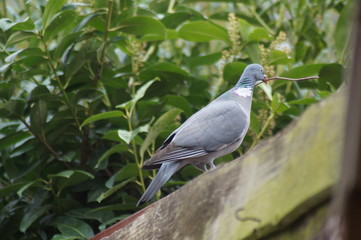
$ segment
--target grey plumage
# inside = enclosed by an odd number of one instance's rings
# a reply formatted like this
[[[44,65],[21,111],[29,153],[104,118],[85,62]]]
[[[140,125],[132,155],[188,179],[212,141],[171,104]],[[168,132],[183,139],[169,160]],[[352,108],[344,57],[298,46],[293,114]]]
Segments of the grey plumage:
[[[207,164],[211,169],[215,168],[213,163],[214,159],[232,152],[238,148],[242,142],[247,132],[250,122],[250,113],[254,84],[259,80],[266,81],[262,66],[258,64],[252,64],[247,66],[237,84],[231,89],[194,114],[190,118],[174,131],[170,135],[152,157],[144,163],[143,169],[148,170],[160,168],[156,176],[138,202],[139,205],[150,200],[162,186],[178,170],[188,164],[192,164],[195,167],[203,171],[208,171]]]
[[[151,199],[157,192],[169,179],[178,169],[180,162],[168,162],[162,164],[156,176],[146,190],[139,201],[137,205],[138,205],[144,202],[150,201]]]

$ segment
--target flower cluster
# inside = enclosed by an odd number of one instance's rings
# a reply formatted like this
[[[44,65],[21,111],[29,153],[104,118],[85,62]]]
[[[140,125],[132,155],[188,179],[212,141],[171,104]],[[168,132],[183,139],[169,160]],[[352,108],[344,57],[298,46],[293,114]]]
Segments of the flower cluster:
[[[133,39],[133,40],[130,41],[130,51],[132,54],[132,69],[134,73],[138,75],[140,71],[140,67],[143,67],[143,60],[146,53],[145,50],[146,44],[145,42],[141,42]]]
[[[285,42],[287,38],[287,34],[284,32],[282,31],[281,30],[275,40],[275,41],[272,42],[270,46],[270,49],[273,50],[277,48],[279,46],[284,42]]]
[[[261,65],[265,66],[264,67],[265,73],[267,76],[274,76],[276,74],[275,71],[275,66],[273,65],[267,65],[267,58],[272,49],[268,48],[265,48],[263,44],[259,46],[261,55]]]
[[[281,31],[280,31],[278,35],[274,41],[270,44],[269,48],[265,48],[265,47],[262,43],[259,47],[261,55],[261,65],[263,65],[265,69],[265,73],[269,76],[273,76],[276,75],[275,68],[275,66],[273,65],[267,65],[267,58],[272,50],[273,50],[277,49],[286,53],[287,54],[291,53],[290,52],[290,50],[286,45],[282,45],[286,40],[287,39],[287,35],[285,32]]]
[[[239,24],[236,17],[234,13],[229,13],[228,18],[229,24],[228,28],[228,32],[229,38],[232,43],[232,53],[235,57],[236,56],[239,54],[240,50],[240,44],[241,44],[240,40],[241,36],[240,35]]]

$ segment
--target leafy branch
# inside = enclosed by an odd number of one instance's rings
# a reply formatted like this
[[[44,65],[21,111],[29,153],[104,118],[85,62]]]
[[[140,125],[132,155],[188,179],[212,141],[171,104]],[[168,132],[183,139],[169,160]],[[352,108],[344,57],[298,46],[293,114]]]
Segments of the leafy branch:
[[[39,38],[40,38],[45,50],[46,56],[48,60],[48,64],[51,70],[53,77],[52,77],[58,85],[61,91],[64,98],[65,102],[69,109],[72,115],[77,127],[77,129],[80,129],[80,123],[67,94],[63,85],[56,71],[56,66],[52,59],[51,55],[48,49],[47,43],[46,43],[44,38],[42,34],[39,33]],[[80,130],[81,134],[83,133]]]
[[[32,128],[26,121],[23,117],[17,114],[13,113],[25,126],[31,133],[34,137],[38,139],[41,144],[49,151],[51,155],[53,155],[55,159],[60,160],[61,160],[61,158],[57,152],[46,142],[45,137],[40,135],[35,132]],[[71,168],[69,164],[67,162],[61,161],[69,170]]]
[[[94,74],[93,81],[95,84],[96,85],[99,79],[102,75],[104,69],[105,59],[105,52],[108,45],[108,39],[111,22],[111,18],[113,11],[113,0],[108,0],[108,9],[106,17],[106,22],[105,29],[103,37],[103,42],[101,50],[101,53],[99,58],[100,64],[98,71]]]

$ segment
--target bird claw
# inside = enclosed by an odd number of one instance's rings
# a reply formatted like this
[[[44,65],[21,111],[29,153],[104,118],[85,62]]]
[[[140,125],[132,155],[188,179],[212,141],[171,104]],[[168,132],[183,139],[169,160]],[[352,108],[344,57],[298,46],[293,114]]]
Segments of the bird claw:
[[[216,167],[212,161],[211,163],[209,163],[210,168],[209,171],[214,171],[212,170],[216,169]]]

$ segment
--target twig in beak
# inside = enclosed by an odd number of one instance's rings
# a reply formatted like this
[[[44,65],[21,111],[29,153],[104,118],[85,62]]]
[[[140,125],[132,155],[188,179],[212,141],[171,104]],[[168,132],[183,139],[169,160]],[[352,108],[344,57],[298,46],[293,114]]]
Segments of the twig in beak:
[[[268,79],[266,75],[264,73],[263,77],[264,76],[263,82],[267,84],[268,84]]]
[[[258,84],[266,83],[267,85],[268,81],[275,80],[281,80],[296,81],[300,81],[314,79],[319,79],[319,77],[317,76],[313,76],[301,78],[296,79],[292,78],[278,77],[278,76],[270,78],[267,79],[266,76],[265,77],[262,81],[255,84],[255,86],[260,85]]]

